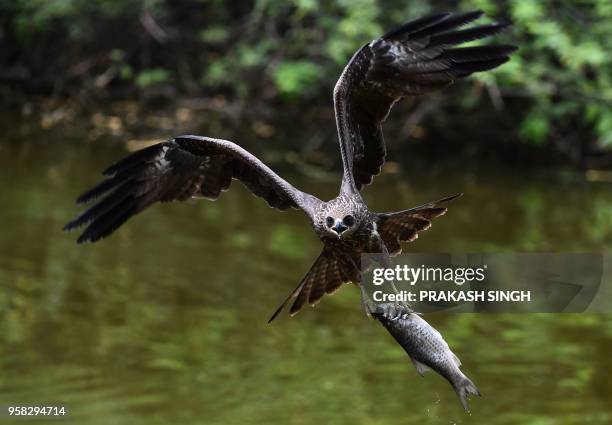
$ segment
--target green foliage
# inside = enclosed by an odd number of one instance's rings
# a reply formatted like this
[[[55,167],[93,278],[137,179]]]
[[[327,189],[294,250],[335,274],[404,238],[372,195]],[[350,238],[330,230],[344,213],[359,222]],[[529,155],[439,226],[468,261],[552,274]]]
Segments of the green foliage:
[[[318,80],[321,70],[319,66],[313,63],[306,61],[295,61],[280,64],[276,69],[275,78],[275,83],[281,93],[291,96],[294,96],[304,92]]]
[[[512,62],[489,75],[485,74],[479,78],[495,77],[495,83],[509,96],[526,96],[529,100],[529,108],[520,125],[520,133],[525,140],[540,144],[553,137],[562,137],[565,133],[583,129],[585,137],[590,133],[600,147],[610,147],[612,143],[612,57],[609,53],[612,49],[612,38],[610,34],[612,18],[611,2],[605,0],[576,2],[568,0],[560,1],[546,0],[535,2],[520,0],[505,0],[503,9],[498,2],[491,0],[479,0],[477,5],[492,14],[506,9],[513,24],[512,41],[520,46],[520,51],[513,58]],[[474,2],[465,1],[466,7]]]
[[[242,3],[234,5],[222,0],[208,2],[188,1],[177,4],[168,0],[106,0],[95,2],[80,0],[2,0],[1,6],[5,11],[6,35],[0,42],[7,58],[18,56],[31,74],[47,76],[50,90],[60,87],[67,91],[71,86],[57,84],[57,75],[80,64],[95,63],[70,81],[83,83],[104,73],[113,64],[118,70],[112,85],[128,85],[141,90],[155,84],[173,82],[183,91],[225,92],[230,95],[252,99],[279,96],[291,102],[303,102],[303,95],[327,97],[341,69],[355,50],[384,31],[418,16],[436,11],[483,9],[494,20],[508,20],[514,23],[512,31],[501,38],[520,47],[510,63],[490,73],[479,74],[475,77],[486,90],[472,90],[464,83],[464,92],[451,101],[475,114],[478,107],[484,109],[481,93],[499,97],[516,128],[515,139],[538,144],[594,144],[603,149],[612,149],[612,36],[612,5],[609,0],[546,0],[538,1],[512,0],[464,0],[460,2],[415,0],[334,0],[323,2],[312,0],[255,0],[252,4]]]
[[[525,138],[537,144],[542,144],[548,136],[550,130],[549,126],[549,122],[545,112],[539,110],[537,111],[531,111],[523,121],[520,126],[520,134]]]
[[[140,87],[146,87],[167,82],[170,80],[171,75],[170,71],[165,69],[159,68],[153,69],[146,69],[139,73],[135,80],[136,85]]]
[[[217,25],[218,26],[211,26],[199,32],[199,37],[202,42],[211,44],[222,43],[228,39],[229,33],[229,29],[225,27]]]

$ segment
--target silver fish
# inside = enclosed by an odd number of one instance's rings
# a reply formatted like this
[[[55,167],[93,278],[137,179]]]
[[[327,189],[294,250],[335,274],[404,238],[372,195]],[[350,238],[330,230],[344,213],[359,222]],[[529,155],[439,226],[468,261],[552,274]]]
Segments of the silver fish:
[[[421,377],[427,370],[432,369],[449,381],[457,394],[465,410],[469,412],[468,403],[468,398],[471,394],[480,396],[480,392],[471,380],[459,369],[461,363],[458,357],[452,352],[440,333],[417,314],[412,312],[408,312],[402,307],[391,303],[379,304],[372,315],[383,325],[408,354]]]

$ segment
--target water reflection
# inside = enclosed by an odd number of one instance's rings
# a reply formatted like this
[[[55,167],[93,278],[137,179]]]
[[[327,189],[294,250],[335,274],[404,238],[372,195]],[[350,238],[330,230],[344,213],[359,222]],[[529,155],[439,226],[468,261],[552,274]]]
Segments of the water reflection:
[[[0,271],[0,404],[62,402],[71,408],[71,421],[82,424],[154,424],[315,423],[354,424],[463,423],[610,424],[612,325],[609,316],[595,315],[430,315],[427,320],[440,329],[485,397],[472,403],[473,415],[465,415],[451,388],[438,376],[419,377],[403,352],[375,321],[366,319],[359,309],[359,292],[349,287],[291,320],[284,317],[272,325],[265,324],[269,315],[315,259],[321,245],[299,212],[277,213],[237,184],[218,201],[156,206],[130,222],[114,236],[96,245],[76,246],[74,234],[62,234],[59,229],[77,211],[72,198],[97,179],[97,171],[122,154],[119,147],[69,148],[51,145],[2,148],[0,173],[4,186],[1,196]],[[411,250],[424,252],[537,250],[542,251],[589,251],[609,248],[612,228],[612,197],[609,184],[584,182],[578,176],[560,180],[546,175],[522,175],[465,168],[450,174],[428,175],[424,167],[400,175],[384,176],[365,192],[370,207],[380,211],[404,208],[459,191],[467,194],[452,205],[452,211],[412,245]],[[286,176],[300,188],[332,197],[338,182]]]

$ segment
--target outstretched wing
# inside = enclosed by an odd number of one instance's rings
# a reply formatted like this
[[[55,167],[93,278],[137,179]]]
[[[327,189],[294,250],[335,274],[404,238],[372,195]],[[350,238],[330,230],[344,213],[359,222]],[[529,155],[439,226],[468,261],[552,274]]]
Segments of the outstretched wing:
[[[178,137],[149,147],[132,154],[113,165],[103,172],[106,179],[77,198],[77,203],[85,203],[101,197],[96,203],[67,224],[64,229],[71,230],[87,225],[77,242],[96,241],[110,234],[131,217],[157,202],[182,201],[192,198],[204,197],[217,200],[221,192],[228,189],[233,178],[239,180],[257,196],[262,198],[272,207],[282,210],[299,207],[310,216],[319,200],[311,195],[301,192],[279,176],[249,152],[229,141],[189,135]]]
[[[291,300],[295,299],[290,309],[290,314],[294,316],[307,303],[315,306],[325,294],[331,294],[340,288],[343,283],[360,282],[360,272],[356,265],[355,259],[349,257],[326,247],[297,287],[293,290],[275,312],[269,320],[269,322],[273,321],[282,310]]]
[[[517,48],[506,45],[496,45],[456,48],[460,44],[494,35],[505,29],[508,25],[498,24],[483,25],[462,30],[458,29],[482,16],[484,12],[476,11],[463,14],[443,14],[422,18],[408,23],[363,46],[351,59],[337,82],[334,92],[334,99],[344,170],[343,191],[355,191],[370,183],[375,175],[379,174],[385,159],[386,152],[381,126],[394,103],[407,96],[417,96],[439,89],[475,72],[489,70],[499,66],[509,60],[509,55]]]
[[[400,254],[402,250],[401,246],[401,242],[410,242],[417,239],[419,232],[424,231],[430,228],[432,224],[432,220],[446,213],[448,209],[442,205],[462,195],[457,194],[421,206],[402,211],[389,213],[379,213],[377,219],[377,225],[378,231],[390,255],[393,256]]]

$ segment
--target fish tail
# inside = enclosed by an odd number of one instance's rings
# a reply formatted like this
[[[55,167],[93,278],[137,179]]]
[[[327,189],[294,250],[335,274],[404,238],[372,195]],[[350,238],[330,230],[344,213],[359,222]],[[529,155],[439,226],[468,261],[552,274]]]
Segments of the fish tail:
[[[465,410],[469,413],[468,399],[470,395],[475,395],[479,396],[481,395],[478,389],[472,381],[464,375],[462,375],[459,380],[452,385],[460,400]]]

